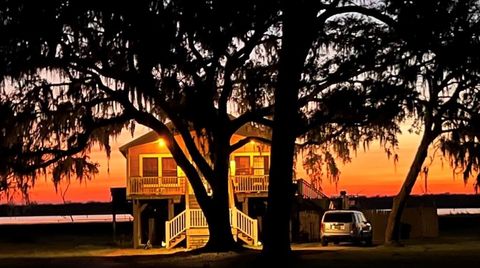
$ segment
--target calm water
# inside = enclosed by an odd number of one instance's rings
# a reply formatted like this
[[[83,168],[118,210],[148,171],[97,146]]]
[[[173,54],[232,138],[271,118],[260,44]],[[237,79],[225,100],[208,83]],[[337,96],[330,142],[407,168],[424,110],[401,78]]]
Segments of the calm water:
[[[112,222],[113,218],[112,214],[104,214],[100,215],[83,215],[61,216],[28,216],[6,217],[0,217],[0,224],[44,224],[67,223],[76,223],[99,222]],[[129,214],[116,214],[116,222],[126,222],[133,221],[133,217]]]
[[[437,215],[441,216],[442,215],[448,215],[467,214],[480,214],[480,208],[439,208],[441,209],[437,209]]]
[[[112,222],[112,214],[103,214],[101,215],[83,215],[61,216],[28,216],[6,217],[0,217],[0,224],[45,224],[66,223],[70,223],[105,222]],[[441,208],[436,210],[439,216],[446,215],[474,214],[480,214],[480,208]],[[116,217],[117,222],[129,222],[133,221],[133,217],[129,214],[117,214]]]
[[[480,214],[480,208],[440,208],[438,209],[437,210],[437,215],[441,216],[448,215],[459,215],[466,214],[464,215],[473,214]],[[391,209],[379,209],[376,211],[391,211]]]

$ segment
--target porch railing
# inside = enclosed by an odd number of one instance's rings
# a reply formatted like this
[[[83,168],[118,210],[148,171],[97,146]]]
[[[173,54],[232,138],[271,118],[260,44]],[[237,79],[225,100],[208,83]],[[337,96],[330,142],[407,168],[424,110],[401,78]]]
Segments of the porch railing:
[[[202,210],[200,209],[189,209],[182,212],[171,220],[166,222],[165,227],[165,232],[166,248],[170,248],[176,244],[172,244],[175,238],[180,235],[188,229],[193,228],[207,228],[208,226],[206,219]],[[241,233],[250,238],[254,245],[258,245],[258,223],[256,219],[252,219],[246,214],[235,208],[231,208],[229,214],[230,223],[232,227],[240,231]]]
[[[127,181],[127,196],[134,195],[180,195],[185,194],[185,177],[130,177]]]
[[[302,179],[299,179],[295,182],[297,183],[298,190],[297,188],[297,193],[304,198],[315,199],[326,198],[326,195],[319,190],[315,188],[309,183]]]
[[[269,176],[267,175],[234,175],[236,176],[232,176],[233,183],[234,185],[234,189],[236,193],[241,193],[264,192],[268,192]]]
[[[187,228],[203,228],[208,227],[207,221],[202,210],[200,209],[189,209],[189,215],[188,224]]]

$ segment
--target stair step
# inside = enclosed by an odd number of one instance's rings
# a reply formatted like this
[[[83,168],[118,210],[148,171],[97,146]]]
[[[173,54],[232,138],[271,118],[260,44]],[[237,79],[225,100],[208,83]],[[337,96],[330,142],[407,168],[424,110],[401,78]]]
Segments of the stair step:
[[[200,209],[200,206],[195,196],[196,195],[189,195],[189,200],[188,204],[190,209]]]
[[[184,231],[183,233],[182,233],[175,237],[171,239],[170,243],[169,248],[173,248],[174,247],[186,238],[186,235]]]

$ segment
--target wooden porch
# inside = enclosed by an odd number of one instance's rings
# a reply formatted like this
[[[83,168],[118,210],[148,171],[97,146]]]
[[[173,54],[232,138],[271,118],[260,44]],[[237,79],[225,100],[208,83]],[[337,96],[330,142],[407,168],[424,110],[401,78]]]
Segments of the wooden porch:
[[[194,195],[189,189],[189,185],[185,177],[137,177],[128,178],[127,189],[127,197],[134,200],[134,247],[141,246],[141,224],[140,220],[142,212],[146,207],[150,199],[168,199],[168,219],[165,223],[165,246],[172,249],[184,240],[186,248],[191,249],[203,246],[209,239],[208,226],[204,215]],[[230,177],[230,194],[231,198],[230,205],[230,221],[232,233],[235,239],[239,239],[250,245],[258,245],[259,228],[257,220],[249,217],[249,201],[258,198],[266,198],[268,193],[269,179],[268,175],[236,175]],[[304,180],[296,181],[297,190],[296,194],[306,198],[320,198],[324,196],[321,192]],[[183,195],[185,199],[185,210],[178,215],[174,215],[173,203],[179,203]],[[236,208],[233,197],[241,206],[241,210]]]
[[[186,177],[135,177],[130,177],[127,181],[127,198],[143,198],[154,197],[161,198],[161,196],[167,196],[167,197],[183,195],[186,193],[187,181]],[[242,196],[264,196],[268,193],[269,179],[269,175],[236,175],[230,177],[233,184],[233,192]],[[297,188],[296,194],[304,198],[316,199],[326,197],[322,192],[306,181],[301,179],[295,181]]]
[[[127,198],[160,198],[163,196],[172,196],[183,195],[186,193],[187,185],[185,177],[141,177],[138,176],[134,177],[130,177],[127,181]],[[233,183],[233,189],[235,194],[262,194],[266,196],[268,189],[268,175],[238,175],[229,177]]]
[[[184,195],[186,192],[186,177],[145,177],[135,176],[127,179],[127,198],[144,198],[152,197],[169,196]]]
[[[296,186],[297,184],[296,195],[298,195],[305,199],[315,199],[328,198],[327,196],[318,189],[313,186],[313,185],[302,179],[295,180]]]

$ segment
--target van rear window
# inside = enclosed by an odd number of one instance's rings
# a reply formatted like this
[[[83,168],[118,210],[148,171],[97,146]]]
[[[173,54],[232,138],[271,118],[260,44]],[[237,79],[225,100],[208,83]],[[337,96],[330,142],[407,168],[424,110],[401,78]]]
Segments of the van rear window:
[[[352,222],[352,213],[327,213],[324,218],[324,222],[341,222],[345,223],[348,222]]]

